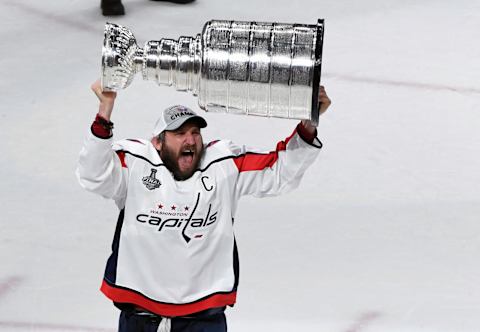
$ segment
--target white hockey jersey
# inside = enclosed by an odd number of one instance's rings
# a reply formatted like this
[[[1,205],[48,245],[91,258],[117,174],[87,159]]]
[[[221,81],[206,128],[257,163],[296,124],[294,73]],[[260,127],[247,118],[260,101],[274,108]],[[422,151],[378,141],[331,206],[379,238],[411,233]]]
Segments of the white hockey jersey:
[[[127,303],[139,306],[159,315],[169,317],[183,316],[211,308],[235,304],[238,281],[238,259],[233,228],[233,223],[239,198],[243,195],[266,196],[276,195],[297,187],[306,169],[315,159],[322,144],[316,137],[312,144],[305,142],[296,131],[284,141],[279,142],[273,152],[260,152],[222,140],[206,145],[199,169],[186,181],[176,181],[165,166],[150,141],[129,139],[113,143],[113,138],[101,139],[89,132],[82,149],[77,170],[77,176],[81,185],[88,190],[114,200],[120,210],[112,247],[112,253],[108,260],[101,289],[106,296],[116,303]]]

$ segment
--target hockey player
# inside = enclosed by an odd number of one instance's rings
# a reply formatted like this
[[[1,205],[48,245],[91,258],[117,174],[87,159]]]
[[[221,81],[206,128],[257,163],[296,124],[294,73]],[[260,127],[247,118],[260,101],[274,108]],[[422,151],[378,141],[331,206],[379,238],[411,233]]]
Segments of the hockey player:
[[[227,330],[224,309],[235,304],[238,281],[238,259],[233,227],[238,201],[242,195],[268,196],[280,194],[297,187],[306,169],[313,163],[322,145],[316,136],[316,128],[307,120],[301,121],[287,139],[278,143],[274,151],[261,152],[223,140],[203,144],[201,130],[207,126],[206,120],[185,106],[173,106],[162,112],[149,139],[129,139],[113,142],[113,124],[110,120],[116,96],[115,92],[102,92],[100,82],[96,81],[91,88],[100,101],[99,111],[86,138],[80,155],[77,173],[80,184],[86,189],[114,200],[120,210],[112,247],[112,253],[107,262],[101,290],[120,310],[119,332],[169,331],[180,332],[223,332]],[[330,106],[330,100],[322,86],[319,93],[320,115]]]

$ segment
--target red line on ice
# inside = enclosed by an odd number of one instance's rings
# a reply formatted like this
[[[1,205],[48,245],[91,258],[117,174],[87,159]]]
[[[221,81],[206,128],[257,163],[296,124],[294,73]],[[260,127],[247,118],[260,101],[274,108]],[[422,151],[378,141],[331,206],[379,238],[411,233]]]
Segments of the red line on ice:
[[[351,75],[337,74],[327,74],[327,73],[321,76],[336,79],[353,82],[372,84],[387,85],[399,87],[415,88],[418,89],[432,90],[449,91],[463,93],[471,93],[480,94],[480,89],[476,88],[468,87],[461,87],[451,86],[440,84],[423,83],[419,82],[411,81],[401,81],[385,79],[381,79],[364,77],[355,76]]]
[[[365,328],[372,323],[372,321],[380,317],[381,315],[380,313],[376,312],[367,312],[360,316],[355,323],[344,332],[359,332],[363,330]]]
[[[31,6],[27,4],[16,1],[8,1],[4,4],[14,7],[23,11],[29,14],[32,14],[38,17],[41,17],[49,21],[57,23],[65,26],[69,28],[74,28],[78,30],[84,31],[88,31],[98,33],[99,29],[98,29],[91,25],[81,22],[72,20],[68,17],[68,13],[55,14],[45,11],[41,9],[41,1],[36,4],[39,6]]]
[[[67,331],[100,332],[114,332],[114,329],[110,329],[90,327],[86,327],[71,325],[66,325],[47,323],[24,322],[6,321],[0,321],[0,328],[8,328],[8,330],[17,329],[26,329],[30,330],[57,331]],[[0,282],[0,298],[4,297],[8,291],[10,291],[16,287],[22,282],[24,278],[19,276],[11,276],[4,281]]]
[[[0,285],[0,298],[1,298],[9,291],[15,288],[21,282],[23,278],[19,276],[12,276],[8,278],[7,279],[7,280],[1,282]]]
[[[72,331],[95,332],[113,332],[117,330],[112,329],[89,327],[76,326],[70,325],[66,325],[47,323],[22,322],[7,321],[0,321],[0,327],[5,327],[11,329],[27,329],[37,331],[37,330],[56,331]]]

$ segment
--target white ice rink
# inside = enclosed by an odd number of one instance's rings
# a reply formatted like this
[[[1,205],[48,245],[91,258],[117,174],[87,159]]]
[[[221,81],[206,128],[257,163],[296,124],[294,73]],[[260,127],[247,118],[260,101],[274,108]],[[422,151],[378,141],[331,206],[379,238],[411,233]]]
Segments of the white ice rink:
[[[325,17],[325,34],[322,82],[334,104],[321,119],[318,132],[325,148],[296,191],[278,198],[242,200],[236,220],[236,235],[239,247],[241,275],[237,306],[228,310],[229,332],[289,331],[343,332],[480,332],[480,0],[409,0],[323,1],[259,0],[200,0],[185,6],[145,0],[124,0],[127,16],[107,20],[130,27],[141,44],[147,40],[196,35],[208,19],[227,19],[309,23]],[[0,201],[0,331],[84,332],[115,332],[118,312],[99,290],[118,214],[113,203],[80,189],[74,174],[78,152],[97,110],[97,100],[88,87],[98,76],[105,18],[100,14],[99,0],[0,0]],[[161,108],[181,102],[198,110],[195,96],[142,80],[139,74],[127,90],[120,92],[114,113],[115,137],[147,137]],[[268,149],[291,132],[297,121],[202,113],[210,123],[204,132],[205,142],[218,137]]]

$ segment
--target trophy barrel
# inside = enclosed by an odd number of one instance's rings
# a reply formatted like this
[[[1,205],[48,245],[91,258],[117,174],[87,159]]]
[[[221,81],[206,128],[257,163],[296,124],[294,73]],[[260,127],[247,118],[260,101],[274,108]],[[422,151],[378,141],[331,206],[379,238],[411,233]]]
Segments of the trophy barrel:
[[[207,22],[202,33],[202,63],[199,94],[199,106],[206,111],[301,119],[309,119],[316,123],[318,122],[318,93],[320,81],[324,23],[322,19],[315,25],[229,21],[216,21]]]

